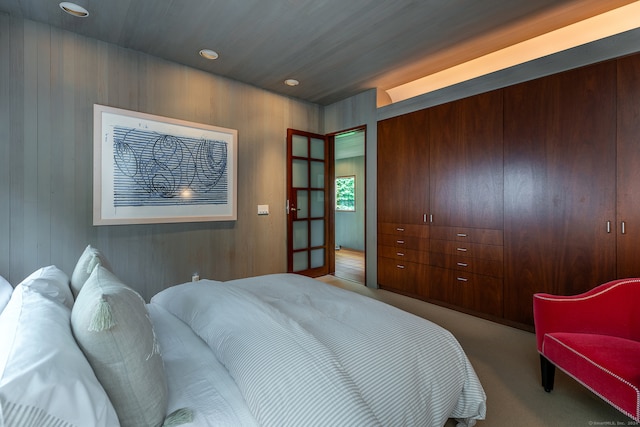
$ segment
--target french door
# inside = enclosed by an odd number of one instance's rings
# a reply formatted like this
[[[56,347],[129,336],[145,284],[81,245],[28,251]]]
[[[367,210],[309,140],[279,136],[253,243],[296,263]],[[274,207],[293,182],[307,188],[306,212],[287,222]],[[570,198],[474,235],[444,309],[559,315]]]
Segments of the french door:
[[[330,178],[333,168],[330,158],[329,146],[326,136],[292,129],[287,130],[287,252],[288,262],[287,271],[314,277],[329,274],[329,258],[331,254],[330,221],[332,194],[330,190]]]

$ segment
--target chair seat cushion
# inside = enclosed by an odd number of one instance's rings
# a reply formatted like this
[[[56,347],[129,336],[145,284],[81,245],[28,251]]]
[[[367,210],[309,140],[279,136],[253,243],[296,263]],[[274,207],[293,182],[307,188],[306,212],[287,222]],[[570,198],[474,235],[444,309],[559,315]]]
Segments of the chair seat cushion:
[[[551,362],[622,412],[635,419],[640,416],[640,353],[640,342],[612,336],[575,333],[558,333],[545,334],[543,342],[542,354]]]

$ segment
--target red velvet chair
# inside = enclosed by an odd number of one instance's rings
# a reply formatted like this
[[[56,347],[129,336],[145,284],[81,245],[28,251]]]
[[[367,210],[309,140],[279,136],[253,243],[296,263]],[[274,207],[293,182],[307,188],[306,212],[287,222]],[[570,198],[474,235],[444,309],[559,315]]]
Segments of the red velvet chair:
[[[537,348],[540,354],[542,385],[547,393],[553,389],[556,366],[575,379],[617,409],[634,420],[640,422],[640,310],[640,278],[610,281],[582,294],[573,296],[557,296],[539,293],[533,296],[533,306]]]

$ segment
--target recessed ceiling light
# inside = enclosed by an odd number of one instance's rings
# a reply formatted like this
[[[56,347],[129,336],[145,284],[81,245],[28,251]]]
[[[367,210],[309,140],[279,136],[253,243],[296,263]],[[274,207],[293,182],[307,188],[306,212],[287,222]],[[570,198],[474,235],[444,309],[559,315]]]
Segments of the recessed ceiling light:
[[[208,49],[203,49],[199,51],[200,56],[210,60],[214,60],[218,58],[218,53],[212,50]]]
[[[58,4],[62,10],[71,15],[77,17],[86,17],[90,14],[86,9],[74,3],[68,2],[62,2]]]
[[[299,81],[294,79],[288,79],[284,81],[285,84],[289,86],[295,86],[299,85]]]

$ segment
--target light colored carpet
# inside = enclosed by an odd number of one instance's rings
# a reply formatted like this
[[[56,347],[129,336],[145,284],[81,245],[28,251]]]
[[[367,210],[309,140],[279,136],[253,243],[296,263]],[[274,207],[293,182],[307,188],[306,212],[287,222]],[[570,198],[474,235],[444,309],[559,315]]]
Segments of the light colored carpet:
[[[547,394],[540,384],[539,356],[537,352],[534,334],[383,290],[371,289],[357,283],[339,279],[332,276],[323,276],[319,280],[372,297],[427,319],[451,331],[458,340],[468,356],[485,390],[487,397],[487,419],[477,423],[477,427],[526,427],[551,426],[555,427],[626,426],[638,424],[616,410],[561,371],[556,369],[554,390]],[[451,419],[445,426],[456,426]]]

